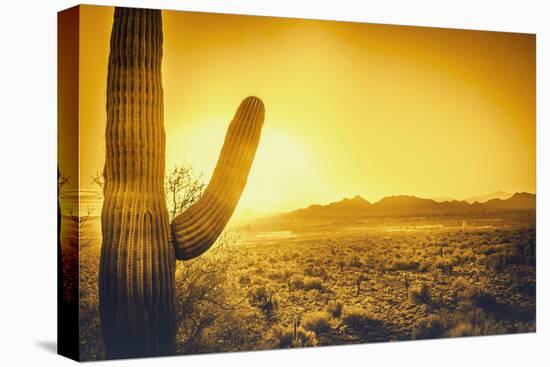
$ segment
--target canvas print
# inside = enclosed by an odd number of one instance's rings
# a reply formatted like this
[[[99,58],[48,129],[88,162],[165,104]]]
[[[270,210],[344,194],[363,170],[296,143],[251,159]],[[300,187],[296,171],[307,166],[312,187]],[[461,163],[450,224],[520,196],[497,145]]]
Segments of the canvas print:
[[[82,361],[204,353],[246,351],[536,332],[536,276],[535,35],[512,33],[84,5],[58,13],[59,156],[58,163],[58,353]]]

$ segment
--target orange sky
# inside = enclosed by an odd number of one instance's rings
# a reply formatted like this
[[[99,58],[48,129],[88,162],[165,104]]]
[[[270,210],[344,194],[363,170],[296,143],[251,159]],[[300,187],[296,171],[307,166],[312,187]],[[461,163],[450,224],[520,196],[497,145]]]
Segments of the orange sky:
[[[425,197],[448,196],[462,198],[497,191],[535,191],[535,35],[275,18],[163,11],[164,41],[163,82],[165,94],[166,159],[168,168],[185,161],[208,179],[212,173],[229,122],[240,101],[250,94],[263,98],[266,108],[266,120],[256,159],[238,210],[250,209],[261,212],[288,210],[314,203],[324,203],[359,194],[372,201],[391,194],[409,194]],[[104,166],[105,95],[109,46],[113,7],[84,6],[81,15],[80,53],[81,183],[83,189],[91,188],[89,177]]]

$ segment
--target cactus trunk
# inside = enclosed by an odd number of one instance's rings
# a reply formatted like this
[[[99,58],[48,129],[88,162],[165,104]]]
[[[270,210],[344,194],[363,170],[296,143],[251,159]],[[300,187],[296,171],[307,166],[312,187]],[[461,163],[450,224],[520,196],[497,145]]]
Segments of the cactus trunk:
[[[104,202],[102,213],[102,229],[103,239],[100,270],[100,310],[103,334],[109,358],[146,355],[160,355],[174,353],[176,331],[174,293],[175,254],[170,239],[168,213],[164,197],[163,178],[164,174],[165,138],[163,122],[163,92],[161,82],[162,36],[161,11],[152,10],[116,8],[115,12],[108,69],[106,147]]]
[[[250,97],[244,100],[232,121],[212,180],[200,201],[178,217],[170,225],[163,184],[165,169],[165,136],[163,118],[163,95],[161,69],[163,36],[160,10],[116,8],[111,36],[107,88],[106,158],[104,172],[104,200],[101,218],[102,228],[102,243],[99,278],[99,290],[101,325],[108,358],[120,358],[174,354],[177,328],[175,304],[175,258],[187,259],[200,255],[212,245],[229,219],[242,193],[258,143],[264,116],[264,106],[258,98]],[[175,231],[173,241],[171,228]]]

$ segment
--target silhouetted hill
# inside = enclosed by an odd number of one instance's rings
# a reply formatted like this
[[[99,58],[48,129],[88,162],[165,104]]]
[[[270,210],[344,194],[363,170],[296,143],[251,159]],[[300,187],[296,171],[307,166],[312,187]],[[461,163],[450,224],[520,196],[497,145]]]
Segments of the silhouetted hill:
[[[358,195],[351,199],[345,198],[341,201],[329,204],[328,207],[334,210],[347,211],[362,210],[366,207],[370,206],[372,204]]]
[[[493,199],[481,204],[476,204],[486,210],[531,210],[536,208],[536,195],[523,192],[525,193],[517,193],[513,194],[510,198],[504,200],[500,199]]]
[[[414,196],[392,196],[390,197],[386,197],[373,205],[374,212],[380,214],[406,214],[456,211],[467,209],[468,204],[464,202],[454,201],[437,202],[432,199],[428,199],[418,198]]]
[[[508,199],[513,196],[513,194],[504,192],[502,191],[499,191],[495,192],[484,195],[472,197],[465,199],[465,201],[471,204],[476,203],[474,202],[484,203],[490,200],[497,199],[505,200]]]
[[[489,200],[483,203],[477,202],[471,204],[466,201],[456,201],[458,200],[438,202],[432,199],[427,199],[403,195],[386,197],[375,203],[371,203],[359,196],[350,199],[346,198],[338,202],[331,203],[327,205],[312,205],[307,208],[286,213],[283,215],[294,217],[320,216],[324,217],[337,216],[394,215],[407,215],[444,214],[492,211],[532,210],[536,208],[536,195],[528,193],[516,193],[509,198],[504,200],[498,198]]]

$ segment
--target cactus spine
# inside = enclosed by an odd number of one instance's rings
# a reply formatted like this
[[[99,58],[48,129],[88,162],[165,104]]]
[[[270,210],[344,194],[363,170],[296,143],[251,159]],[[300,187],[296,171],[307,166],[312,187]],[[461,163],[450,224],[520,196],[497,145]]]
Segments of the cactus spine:
[[[169,223],[163,183],[165,167],[165,136],[163,120],[163,93],[161,71],[163,34],[160,10],[116,8],[110,44],[107,90],[106,158],[104,172],[104,202],[102,212],[102,242],[99,283],[101,325],[108,358],[166,355],[175,353],[175,340],[177,328],[175,306],[175,259],[189,259],[201,254],[213,244],[229,219],[241,195],[257,148],[264,117],[264,106],[258,98],[250,97],[243,101],[230,125],[211,183],[198,203]]]

